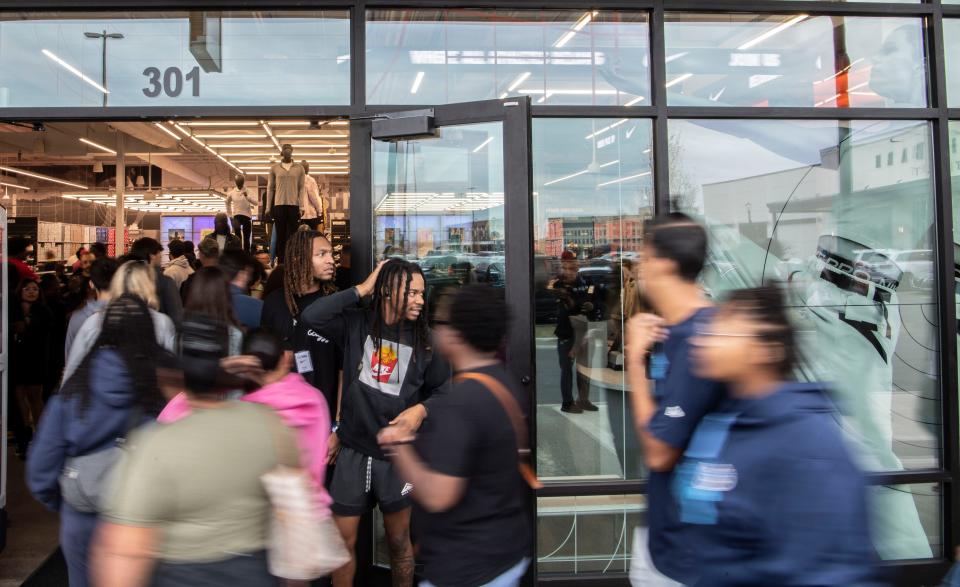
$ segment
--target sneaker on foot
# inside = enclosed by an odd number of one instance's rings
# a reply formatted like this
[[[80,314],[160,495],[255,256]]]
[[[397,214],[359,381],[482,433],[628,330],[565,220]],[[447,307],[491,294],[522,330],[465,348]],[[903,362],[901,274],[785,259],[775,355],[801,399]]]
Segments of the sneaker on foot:
[[[599,410],[599,408],[588,400],[578,400],[577,404],[579,408],[584,411],[589,411],[594,412]]]
[[[577,414],[584,412],[575,402],[563,402],[561,407],[561,411],[563,412]]]

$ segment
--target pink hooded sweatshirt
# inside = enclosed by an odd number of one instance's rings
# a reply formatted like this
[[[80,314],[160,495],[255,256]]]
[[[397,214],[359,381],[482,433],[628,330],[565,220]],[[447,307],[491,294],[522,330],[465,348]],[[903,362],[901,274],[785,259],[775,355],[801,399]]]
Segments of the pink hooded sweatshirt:
[[[318,505],[326,512],[332,500],[324,488],[327,448],[331,427],[328,405],[322,394],[308,383],[297,373],[290,373],[282,379],[243,396],[241,400],[272,407],[286,424],[297,432],[302,464],[308,470],[315,485]],[[186,396],[182,393],[172,398],[157,418],[159,423],[171,423],[188,416],[191,412]]]

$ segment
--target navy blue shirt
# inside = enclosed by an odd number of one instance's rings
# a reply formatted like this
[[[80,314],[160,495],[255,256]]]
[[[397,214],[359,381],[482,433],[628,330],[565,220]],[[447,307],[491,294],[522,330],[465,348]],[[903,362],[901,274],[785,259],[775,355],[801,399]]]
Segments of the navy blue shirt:
[[[873,547],[868,530],[865,480],[849,455],[831,405],[818,383],[792,383],[763,398],[737,401],[725,407],[728,412],[711,414],[702,421],[689,445],[682,464],[677,467],[675,486],[682,520],[687,526],[686,536],[697,552],[702,584],[713,587],[786,585],[809,586],[840,585],[858,587],[878,585]]]
[[[714,308],[702,308],[685,321],[670,327],[668,338],[663,342],[661,351],[652,355],[649,377],[654,378],[654,394],[657,399],[657,410],[648,424],[648,431],[657,439],[677,449],[684,450],[701,420],[707,414],[716,410],[727,396],[724,384],[698,377],[693,374],[690,358],[690,339],[699,327],[711,319]],[[698,565],[688,541],[683,536],[684,531],[672,490],[674,472],[651,472],[648,487],[648,507],[649,547],[652,560],[658,571],[676,581],[689,585],[696,583]]]

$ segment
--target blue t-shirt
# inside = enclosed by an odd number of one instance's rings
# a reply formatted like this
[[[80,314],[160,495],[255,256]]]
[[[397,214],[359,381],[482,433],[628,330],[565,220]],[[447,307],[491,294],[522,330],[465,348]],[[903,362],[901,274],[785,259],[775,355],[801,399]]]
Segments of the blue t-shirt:
[[[727,396],[724,384],[698,377],[693,374],[690,358],[690,339],[699,327],[710,320],[715,310],[711,308],[700,309],[688,319],[669,328],[669,334],[660,351],[652,354],[649,376],[654,380],[654,392],[658,406],[648,425],[648,431],[657,439],[681,450],[685,449],[702,418],[717,408]],[[685,584],[693,584],[697,578],[696,565],[693,550],[683,536],[684,528],[679,519],[678,508],[671,488],[674,476],[672,472],[650,472],[648,490],[649,551],[657,570],[672,579]]]
[[[868,524],[865,480],[848,453],[832,407],[818,383],[789,383],[765,398],[740,400],[725,406],[727,413],[714,413],[704,418],[689,444],[682,462],[676,469],[675,486],[681,519],[686,525],[685,540],[697,551],[700,582],[711,587],[759,587],[771,585],[839,585],[858,587],[879,585]]]

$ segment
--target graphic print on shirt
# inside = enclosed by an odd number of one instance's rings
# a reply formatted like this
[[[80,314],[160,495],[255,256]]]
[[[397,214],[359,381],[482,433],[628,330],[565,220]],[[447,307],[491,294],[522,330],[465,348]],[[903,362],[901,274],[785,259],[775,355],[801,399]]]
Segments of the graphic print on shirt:
[[[368,335],[364,344],[364,352],[360,370],[359,379],[362,383],[388,395],[399,396],[402,386],[412,355],[412,347],[383,339],[379,349],[375,349],[374,341],[372,337]]]

